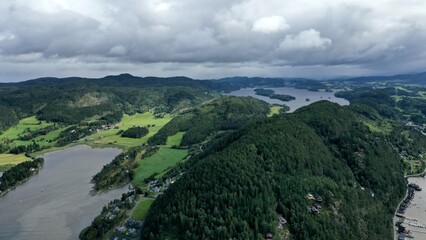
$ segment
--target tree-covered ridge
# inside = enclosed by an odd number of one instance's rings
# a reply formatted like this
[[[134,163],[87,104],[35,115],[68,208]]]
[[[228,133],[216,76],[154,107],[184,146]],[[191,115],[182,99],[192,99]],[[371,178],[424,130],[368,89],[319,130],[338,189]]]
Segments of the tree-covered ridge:
[[[357,114],[352,112],[349,108],[326,102],[320,102],[304,108],[293,114],[277,116],[252,124],[217,141],[212,140],[211,148],[207,148],[200,159],[195,158],[191,161],[186,174],[154,203],[145,222],[141,239],[264,239],[267,233],[271,233],[275,239],[291,234],[295,239],[392,239],[392,216],[398,200],[404,193],[405,182],[401,171],[402,163],[389,142],[381,135],[373,133],[363,124],[358,121]],[[310,214],[308,208],[315,204],[306,198],[308,193],[318,194],[323,197],[322,208],[320,214]],[[288,221],[283,230],[278,228],[277,214],[281,214]]]
[[[18,119],[15,112],[14,112],[12,108],[2,105],[1,101],[0,104],[0,133],[5,130],[14,125],[18,123]]]
[[[426,117],[426,88],[423,86],[390,86],[382,88],[377,88],[369,86],[362,87],[359,87],[353,90],[336,93],[336,96],[348,99],[352,103],[363,104],[374,108],[382,115],[389,118],[398,119],[408,119],[418,124],[422,125],[426,124],[425,115]]]
[[[36,115],[39,120],[70,124],[78,124],[85,120],[98,119],[107,116],[113,116],[123,113],[132,114],[136,112],[143,112],[161,105],[164,111],[171,112],[198,104],[215,96],[199,81],[181,77],[169,78],[140,78],[125,74],[117,76],[110,76],[100,79],[69,78],[65,79],[46,78],[13,84],[0,84],[0,110],[9,113],[7,118],[2,115],[0,119],[0,131],[16,123],[18,119],[29,116]]]
[[[172,136],[179,132],[186,132],[182,139],[181,146],[188,146],[193,144],[202,142],[208,137],[214,133],[220,131],[235,130],[259,117],[264,117],[269,111],[269,105],[265,102],[249,97],[221,97],[192,110],[175,118],[170,122],[148,141],[149,143],[155,145],[166,145],[167,137]]]
[[[182,140],[187,139],[185,143],[180,145],[186,146],[203,141],[212,134],[218,131],[235,130],[253,120],[252,118],[263,118],[269,110],[269,105],[262,101],[252,98],[223,97],[214,100],[195,109],[174,118],[149,140],[148,145],[131,148],[118,156],[110,163],[104,166],[101,172],[100,172],[93,177],[94,187],[96,191],[107,189],[111,187],[126,183],[132,180],[134,176],[134,170],[138,167],[137,160],[147,157],[155,153],[158,149],[157,145],[165,145],[168,137],[174,135],[179,132],[187,131]],[[64,136],[78,136],[80,132],[72,126],[73,131],[66,130]],[[122,133],[123,134],[129,131],[132,133],[138,132],[140,127],[132,127]]]
[[[23,181],[30,177],[36,173],[37,173],[44,163],[44,159],[42,158],[36,158],[31,161],[27,161],[19,164],[13,167],[7,171],[3,173],[3,174],[0,178],[0,197],[5,192],[6,192],[10,189],[18,185]]]

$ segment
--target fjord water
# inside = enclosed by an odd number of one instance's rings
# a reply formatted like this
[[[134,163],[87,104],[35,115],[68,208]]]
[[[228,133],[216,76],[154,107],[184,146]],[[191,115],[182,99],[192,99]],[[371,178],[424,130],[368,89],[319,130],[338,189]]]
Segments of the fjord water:
[[[299,89],[288,87],[283,87],[279,88],[265,88],[268,89],[274,90],[276,94],[291,95],[297,99],[287,102],[276,99],[272,99],[268,97],[257,95],[254,93],[255,88],[248,88],[242,89],[225,94],[225,95],[238,96],[250,96],[262,100],[271,104],[284,104],[290,107],[290,111],[288,112],[293,112],[299,108],[313,103],[318,101],[325,100],[332,102],[338,103],[340,105],[349,105],[349,103],[346,99],[335,97],[333,92],[310,91],[305,89]],[[308,97],[310,101],[305,101]]]
[[[414,178],[410,178],[407,180],[411,183],[414,183],[420,186],[423,190],[419,192],[416,191],[414,198],[408,207],[406,211],[405,216],[410,219],[415,219],[416,221],[407,220],[405,225],[409,231],[410,229],[415,238],[416,239],[426,239],[426,229],[409,225],[408,222],[410,222],[415,224],[426,225],[426,179],[422,177],[416,177]]]
[[[110,201],[121,196],[121,194],[127,191],[127,186],[99,195],[93,196],[89,193],[93,185],[90,183],[91,177],[101,170],[103,166],[111,161],[121,150],[112,148],[94,149],[85,145],[81,145],[42,155],[45,160],[45,165],[39,173],[0,199],[0,239],[77,239],[81,230],[90,225],[91,221],[99,214],[103,206]]]

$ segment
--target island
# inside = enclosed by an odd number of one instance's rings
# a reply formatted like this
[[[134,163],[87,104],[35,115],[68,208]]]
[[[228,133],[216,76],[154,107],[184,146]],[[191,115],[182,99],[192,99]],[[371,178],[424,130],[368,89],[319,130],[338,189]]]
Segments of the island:
[[[254,90],[257,95],[264,96],[268,97],[272,99],[277,99],[283,101],[291,101],[296,99],[294,96],[282,94],[276,94],[274,90],[268,89],[258,88]]]

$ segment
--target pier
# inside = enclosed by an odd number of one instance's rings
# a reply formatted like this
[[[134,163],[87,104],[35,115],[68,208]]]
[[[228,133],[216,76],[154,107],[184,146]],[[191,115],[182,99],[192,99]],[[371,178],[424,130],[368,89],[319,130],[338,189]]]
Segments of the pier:
[[[414,235],[426,234],[426,224],[422,222],[415,218],[405,216],[406,210],[411,207],[411,208],[415,206],[415,203],[413,206],[412,202],[415,196],[415,192],[422,191],[422,188],[417,184],[413,183],[409,183],[407,187],[407,191],[406,196],[401,202],[398,207],[395,213],[395,217],[399,220],[393,219],[396,227],[395,235],[395,239],[401,239],[414,238]]]

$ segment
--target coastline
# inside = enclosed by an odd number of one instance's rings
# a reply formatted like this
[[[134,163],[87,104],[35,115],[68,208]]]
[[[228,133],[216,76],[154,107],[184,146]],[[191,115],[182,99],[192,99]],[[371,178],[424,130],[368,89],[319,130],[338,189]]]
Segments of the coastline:
[[[124,149],[115,145],[103,146],[94,146],[90,144],[87,144],[83,142],[75,142],[62,147],[53,147],[41,150],[42,151],[35,152],[30,154],[30,156],[34,158],[39,157],[47,153],[59,151],[72,147],[78,146],[80,145],[87,146],[94,149],[110,148],[114,148],[122,150]],[[43,163],[40,167],[36,169],[32,175],[20,181],[14,186],[2,192],[0,192],[0,197],[4,196],[8,193],[13,190],[17,187],[23,184],[29,180],[34,176],[39,173],[39,171],[43,168],[45,163],[43,161]],[[102,194],[103,192],[107,192],[113,189],[119,188],[130,183],[125,183],[120,186],[116,186],[99,192],[99,191],[93,194],[92,193],[90,194],[95,195]]]
[[[4,196],[11,191],[15,189],[19,186],[23,184],[28,181],[28,180],[34,176],[39,173],[39,171],[43,168],[45,163],[43,161],[43,163],[40,167],[35,170],[33,174],[22,180],[18,182],[15,186],[11,187],[6,190],[2,192],[0,192],[0,197],[3,197]]]
[[[403,235],[408,239],[413,237],[416,239],[424,239],[426,236],[426,215],[424,214],[426,211],[426,204],[423,202],[426,200],[425,196],[426,196],[425,190],[421,191],[414,191],[414,195],[410,200],[406,207],[406,210],[402,213],[397,213],[403,203],[405,199],[409,198],[410,190],[409,192],[410,187],[407,185],[406,193],[401,201],[398,205],[394,213],[393,220],[393,231],[394,239],[398,239],[400,234],[398,230],[399,223],[409,234]],[[424,176],[426,169],[423,173],[407,176],[408,184],[412,183],[417,184],[424,189],[426,188],[426,179]]]

